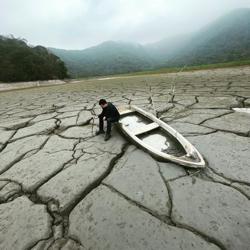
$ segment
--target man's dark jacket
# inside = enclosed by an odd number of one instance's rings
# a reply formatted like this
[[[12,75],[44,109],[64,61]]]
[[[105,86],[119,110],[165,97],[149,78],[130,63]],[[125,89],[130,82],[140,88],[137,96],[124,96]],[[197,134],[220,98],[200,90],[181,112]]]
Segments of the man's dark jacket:
[[[120,116],[120,115],[117,109],[112,103],[108,102],[108,103],[107,107],[103,108],[102,113],[97,117],[101,118],[106,117],[106,119],[109,118],[114,118],[118,120],[119,120]]]

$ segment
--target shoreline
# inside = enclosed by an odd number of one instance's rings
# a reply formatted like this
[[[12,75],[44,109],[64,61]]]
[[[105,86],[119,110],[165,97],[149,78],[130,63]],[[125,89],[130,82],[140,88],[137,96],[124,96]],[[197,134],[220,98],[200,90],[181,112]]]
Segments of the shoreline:
[[[35,81],[23,82],[5,83],[0,83],[0,92],[3,92],[7,91],[23,89],[30,88],[40,87],[47,86],[59,85],[67,83],[67,81],[59,80],[48,80],[44,81]]]

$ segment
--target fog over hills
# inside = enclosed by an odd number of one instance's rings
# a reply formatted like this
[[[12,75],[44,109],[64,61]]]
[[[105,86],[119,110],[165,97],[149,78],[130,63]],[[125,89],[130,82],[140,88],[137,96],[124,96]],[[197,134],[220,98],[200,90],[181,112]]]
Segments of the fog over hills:
[[[65,50],[50,48],[49,49],[63,60],[68,68],[69,72],[72,76],[85,76],[104,75],[130,72],[160,68],[161,67],[205,64],[225,62],[237,60],[241,60],[250,59],[250,9],[238,9],[222,17],[195,33],[174,37],[169,39],[165,39],[155,43],[144,45],[115,41],[107,41],[97,46],[82,50]]]
[[[250,9],[239,9],[223,17],[204,28],[192,36],[185,45],[181,47],[177,53],[173,57],[168,59],[167,65],[183,65],[181,64],[194,65],[224,62],[246,59],[250,59]]]
[[[147,69],[152,69],[154,66],[154,60],[149,56],[147,51],[142,45],[122,42],[108,41],[97,46],[93,47],[83,50],[65,50],[50,48],[52,52],[60,57],[66,64],[68,68],[70,73],[74,76],[83,76],[98,75],[115,74],[119,73],[139,71]]]

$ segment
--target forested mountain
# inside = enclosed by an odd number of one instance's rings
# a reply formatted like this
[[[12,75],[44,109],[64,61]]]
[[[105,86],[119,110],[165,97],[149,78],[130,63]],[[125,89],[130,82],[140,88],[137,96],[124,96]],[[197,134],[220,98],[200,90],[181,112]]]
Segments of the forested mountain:
[[[240,9],[235,11],[234,11],[211,24],[201,30],[188,39],[186,43],[172,56],[168,58],[166,65],[172,66],[185,65],[195,65],[217,63],[240,60],[250,59],[250,9]]]
[[[0,36],[0,81],[5,82],[26,81],[41,80],[58,79],[62,79],[67,77],[67,70],[65,66],[63,61],[58,57],[51,53],[44,47],[40,46],[32,47],[28,46],[25,40],[17,39],[13,37],[8,37]]]
[[[52,52],[61,58],[66,64],[68,68],[70,73],[75,76],[103,75],[123,73],[138,71],[152,68],[155,62],[150,56],[147,51],[142,45],[122,42],[107,41],[97,46],[93,47],[83,50],[64,50],[49,48],[51,52]]]
[[[191,40],[193,36],[193,34],[184,34],[186,35],[181,35],[170,38],[167,38],[162,40],[155,43],[148,44],[144,46],[151,58],[154,59],[155,64],[154,67],[163,66],[168,62],[168,60],[174,57],[178,54],[179,50],[183,49]]]
[[[142,45],[119,42],[106,42],[91,48],[83,50],[62,50],[51,48],[49,49],[62,59],[68,68],[70,73],[74,76],[83,76],[104,75],[122,73],[153,69],[163,67],[217,63],[238,60],[250,59],[250,9],[238,9],[219,19],[195,33],[179,36],[169,39],[165,39],[156,43],[143,46]]]

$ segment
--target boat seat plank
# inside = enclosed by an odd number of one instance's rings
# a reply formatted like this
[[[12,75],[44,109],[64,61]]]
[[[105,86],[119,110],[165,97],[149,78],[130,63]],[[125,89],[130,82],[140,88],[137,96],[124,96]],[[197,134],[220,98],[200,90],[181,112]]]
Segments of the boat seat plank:
[[[128,109],[126,110],[119,110],[120,115],[125,115],[136,112],[134,110],[130,110]]]
[[[149,124],[148,124],[136,129],[133,131],[134,135],[137,135],[145,133],[150,131],[159,127],[159,124],[158,124],[154,122]]]

